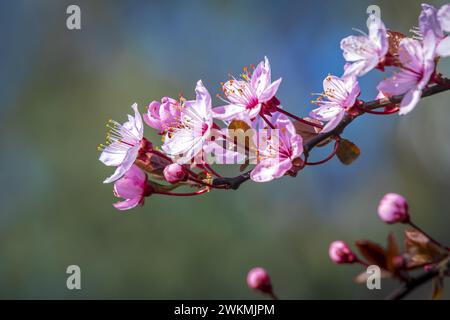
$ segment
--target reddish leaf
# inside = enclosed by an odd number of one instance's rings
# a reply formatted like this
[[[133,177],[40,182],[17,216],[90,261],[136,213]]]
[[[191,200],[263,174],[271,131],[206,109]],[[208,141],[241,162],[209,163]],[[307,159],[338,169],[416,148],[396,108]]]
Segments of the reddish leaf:
[[[371,264],[376,265],[381,268],[387,270],[387,253],[382,247],[377,244],[370,241],[356,241],[355,244],[361,253],[367,261]]]
[[[345,139],[341,139],[338,150],[337,151],[337,156],[340,161],[345,165],[349,165],[353,162],[358,158],[360,154],[360,150],[355,144],[350,141]]]
[[[241,120],[233,119],[227,128],[229,129],[228,136],[228,140],[235,143],[239,147],[245,150],[251,150],[254,152],[256,151],[256,147],[253,141],[253,132],[250,127],[245,121]]]
[[[144,159],[140,159],[138,158],[135,162],[135,164],[148,173],[152,175],[155,179],[165,180],[163,175],[163,171],[165,167],[171,162],[159,156],[152,153],[147,153],[146,156],[145,161]]]
[[[387,265],[387,269],[392,272],[395,273],[401,266],[398,262],[398,258],[402,258],[400,256],[399,248],[395,238],[394,234],[391,232],[388,237],[388,243],[386,253]]]
[[[408,265],[410,267],[416,265],[420,265],[428,263],[432,263],[436,262],[440,260],[445,256],[446,252],[440,247],[432,242],[423,234],[417,230],[413,229],[408,229],[410,230],[405,230],[405,244],[406,250],[410,258]]]
[[[304,143],[306,143],[316,136],[320,133],[321,129],[295,120],[293,123],[296,130],[296,133],[300,135],[302,138]],[[310,122],[322,125],[323,123],[320,121],[315,119],[307,118],[303,118],[306,120]],[[316,146],[323,146],[327,144],[332,140],[330,138],[323,141]]]
[[[441,299],[443,291],[444,283],[443,277],[442,276],[438,276],[434,278],[432,283],[433,289],[432,298],[433,300],[437,300]]]
[[[366,283],[368,278],[371,275],[365,271],[357,275],[354,279],[355,282],[361,284]],[[386,270],[381,269],[381,273],[380,274],[381,278],[388,278],[392,277],[392,275],[391,273],[386,271]]]

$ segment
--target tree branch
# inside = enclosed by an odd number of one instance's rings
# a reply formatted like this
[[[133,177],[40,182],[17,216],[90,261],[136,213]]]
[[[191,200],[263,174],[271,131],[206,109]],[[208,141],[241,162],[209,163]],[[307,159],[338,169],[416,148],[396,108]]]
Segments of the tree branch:
[[[401,300],[415,289],[443,273],[447,273],[450,268],[450,259],[448,258],[444,261],[443,265],[439,265],[435,266],[432,270],[428,271],[417,277],[412,279],[396,290],[387,297],[386,300]]]
[[[406,94],[389,97],[391,98],[384,98],[371,101],[359,105],[359,113],[347,113],[338,125],[332,130],[326,133],[319,134],[304,144],[304,151],[306,155],[315,147],[322,142],[334,136],[340,135],[349,124],[358,117],[365,113],[363,109],[372,110],[394,104],[399,104],[405,95]],[[237,190],[240,186],[243,183],[250,179],[251,170],[235,177],[227,177],[215,178],[212,183],[214,186]],[[425,89],[422,94],[422,98],[434,95],[438,93],[450,90],[450,79],[440,78],[440,83],[429,87]]]

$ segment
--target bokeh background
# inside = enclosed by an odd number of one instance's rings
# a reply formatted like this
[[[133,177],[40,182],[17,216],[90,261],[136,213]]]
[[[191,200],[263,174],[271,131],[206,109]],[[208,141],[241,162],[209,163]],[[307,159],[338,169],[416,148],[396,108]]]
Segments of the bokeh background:
[[[0,3],[0,178],[0,298],[117,299],[230,299],[261,298],[245,286],[246,273],[252,266],[263,266],[269,271],[278,295],[286,299],[379,299],[397,285],[393,281],[382,281],[382,291],[372,291],[351,281],[360,268],[333,265],[328,258],[328,244],[334,240],[372,239],[384,245],[389,230],[401,237],[402,228],[385,226],[377,217],[376,206],[382,194],[393,191],[404,194],[409,201],[415,221],[442,241],[449,243],[450,142],[449,95],[443,94],[423,100],[415,111],[406,117],[388,117],[366,116],[350,126],[344,135],[360,146],[363,155],[352,165],[346,168],[335,159],[323,166],[307,168],[296,179],[286,178],[266,184],[247,183],[237,192],[214,192],[201,197],[176,199],[156,196],[148,199],[144,207],[125,213],[116,211],[111,204],[115,200],[110,186],[101,183],[112,171],[98,161],[97,144],[104,142],[106,119],[124,120],[133,102],[138,102],[142,111],[151,100],[182,93],[192,98],[196,80],[201,79],[213,94],[220,91],[219,82],[241,71],[243,66],[258,62],[266,55],[271,59],[273,77],[284,77],[278,96],[288,110],[304,116],[311,110],[310,93],[321,91],[322,79],[329,73],[340,75],[344,61],[339,46],[341,38],[355,33],[352,28],[366,30],[367,8],[372,3],[380,6],[382,18],[389,28],[404,32],[417,25],[420,1],[94,1],[11,1]],[[82,291],[69,291],[66,287],[66,267],[72,264],[80,265],[82,273]],[[69,31],[66,27],[66,8],[70,3],[81,6],[82,30]],[[373,71],[361,81],[364,99],[374,98],[376,84],[384,75]],[[429,298],[431,288],[425,285],[412,298]],[[443,60],[440,71],[450,76],[450,64]],[[432,1],[438,7],[444,2]],[[315,154],[319,158],[325,150]]]

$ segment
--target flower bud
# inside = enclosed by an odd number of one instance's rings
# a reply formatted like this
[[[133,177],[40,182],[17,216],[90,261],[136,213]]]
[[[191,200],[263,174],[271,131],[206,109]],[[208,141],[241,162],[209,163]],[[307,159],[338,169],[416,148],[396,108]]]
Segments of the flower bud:
[[[335,241],[330,244],[329,251],[329,253],[330,259],[334,262],[338,264],[352,263],[356,261],[356,256],[349,248],[345,242],[341,241]]]
[[[173,163],[169,165],[168,165],[164,168],[163,173],[165,178],[168,182],[173,184],[182,181],[186,181],[188,177],[188,174],[183,166],[177,163]]]
[[[252,269],[248,272],[247,279],[247,284],[249,288],[267,294],[272,294],[272,287],[271,283],[270,278],[266,270],[260,267],[256,267]]]
[[[409,221],[408,204],[405,198],[399,194],[391,193],[387,193],[382,199],[379,204],[378,209],[378,215],[385,223],[390,224],[398,223],[398,222],[402,223],[406,223]]]

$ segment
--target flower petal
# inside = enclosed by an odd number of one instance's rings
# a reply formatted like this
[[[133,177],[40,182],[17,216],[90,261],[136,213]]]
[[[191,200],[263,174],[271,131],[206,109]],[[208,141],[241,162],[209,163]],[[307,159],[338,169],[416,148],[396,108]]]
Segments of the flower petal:
[[[250,174],[251,179],[256,182],[267,182],[272,180],[278,178],[282,177],[286,172],[292,168],[292,163],[290,159],[286,159],[280,162],[278,159],[269,158],[271,159],[266,159],[257,164]]]
[[[356,36],[352,35],[345,38],[341,40],[340,46],[343,51],[343,55],[345,60],[351,62],[373,58],[372,57],[377,54],[377,49],[376,47],[367,36]]]
[[[196,110],[199,115],[204,119],[210,117],[211,113],[211,98],[210,94],[206,88],[203,84],[201,80],[200,79],[197,83],[195,91],[196,91],[196,103],[197,107]]]
[[[435,7],[431,5],[427,4],[422,4],[422,9],[421,13],[419,17],[419,28],[422,35],[423,36],[430,32],[434,34],[436,38],[442,38],[443,34],[437,15],[437,11]]]
[[[364,75],[377,66],[379,62],[378,57],[372,57],[374,58],[361,60],[352,63],[348,63],[344,65],[344,73],[342,77],[347,77],[356,76],[360,77]]]
[[[447,36],[447,37],[440,41],[440,42],[436,50],[436,52],[439,56],[443,57],[447,57],[450,56],[450,36]]]
[[[124,200],[126,201],[117,202],[112,205],[117,209],[122,211],[124,210],[128,210],[133,208],[140,204],[143,199],[143,197],[135,197],[135,198]]]
[[[254,90],[255,94],[259,97],[271,83],[271,70],[269,61],[267,57],[263,58],[265,60],[260,62],[254,71],[252,75],[250,83],[251,83],[251,86]]]
[[[132,108],[135,112],[134,121],[134,126],[136,129],[138,135],[136,136],[141,140],[143,136],[143,123],[141,115],[138,109],[138,107],[137,103],[132,104]]]
[[[265,102],[273,98],[275,95],[278,89],[280,84],[281,84],[282,78],[279,78],[279,79],[273,82],[267,87],[265,89],[258,98],[259,102]]]
[[[230,120],[236,117],[237,117],[238,114],[243,113],[246,109],[245,107],[241,105],[230,104],[224,106],[216,107],[212,109],[212,117],[221,120]]]
[[[402,64],[412,70],[416,71],[420,71],[421,69],[424,54],[423,53],[423,49],[421,44],[418,40],[410,38],[406,38],[401,40],[398,51],[400,60]]]
[[[403,98],[401,102],[400,107],[399,115],[405,115],[414,109],[421,97],[422,92],[418,89],[413,89],[415,90],[410,90]]]
[[[385,79],[378,84],[377,89],[387,96],[402,94],[413,88],[417,86],[417,84],[420,80],[417,75],[409,71],[403,70],[395,75],[395,77]]]
[[[380,56],[377,58],[382,58],[387,53],[388,49],[388,44],[386,27],[385,26],[381,19],[375,16],[372,18],[374,18],[369,25],[369,37],[372,43],[373,43],[377,46],[379,50],[378,55]]]
[[[169,156],[174,159],[179,163],[184,163],[188,162],[196,155],[202,150],[202,146],[203,142],[202,136],[196,135],[194,131],[187,129],[180,129],[175,132],[172,136],[166,135],[165,141],[161,149]]]
[[[330,131],[334,129],[340,122],[343,118],[345,114],[345,110],[344,109],[340,109],[342,110],[333,118],[329,120],[321,131],[321,133],[325,133]]]
[[[105,164],[107,166],[119,166],[124,160],[126,156],[128,149],[128,148],[123,147],[123,145],[119,142],[114,142],[114,143],[106,147],[100,155],[99,160]]]
[[[329,121],[337,116],[343,109],[339,105],[333,104],[328,104],[330,105],[325,105],[315,109],[310,112],[310,117],[322,121]]]
[[[122,177],[131,167],[136,159],[137,158],[140,146],[139,145],[135,145],[129,149],[125,157],[120,165],[116,168],[115,172],[111,176],[106,179],[105,179],[103,183],[110,183],[115,181]]]
[[[447,5],[443,5],[439,10],[437,14],[438,20],[442,29],[446,32],[450,32],[450,4],[445,4]]]
[[[123,177],[115,182],[114,187],[114,191],[117,196],[122,198],[129,199],[143,195],[146,181],[147,180],[146,175],[138,166],[132,164],[132,167],[125,173]]]

